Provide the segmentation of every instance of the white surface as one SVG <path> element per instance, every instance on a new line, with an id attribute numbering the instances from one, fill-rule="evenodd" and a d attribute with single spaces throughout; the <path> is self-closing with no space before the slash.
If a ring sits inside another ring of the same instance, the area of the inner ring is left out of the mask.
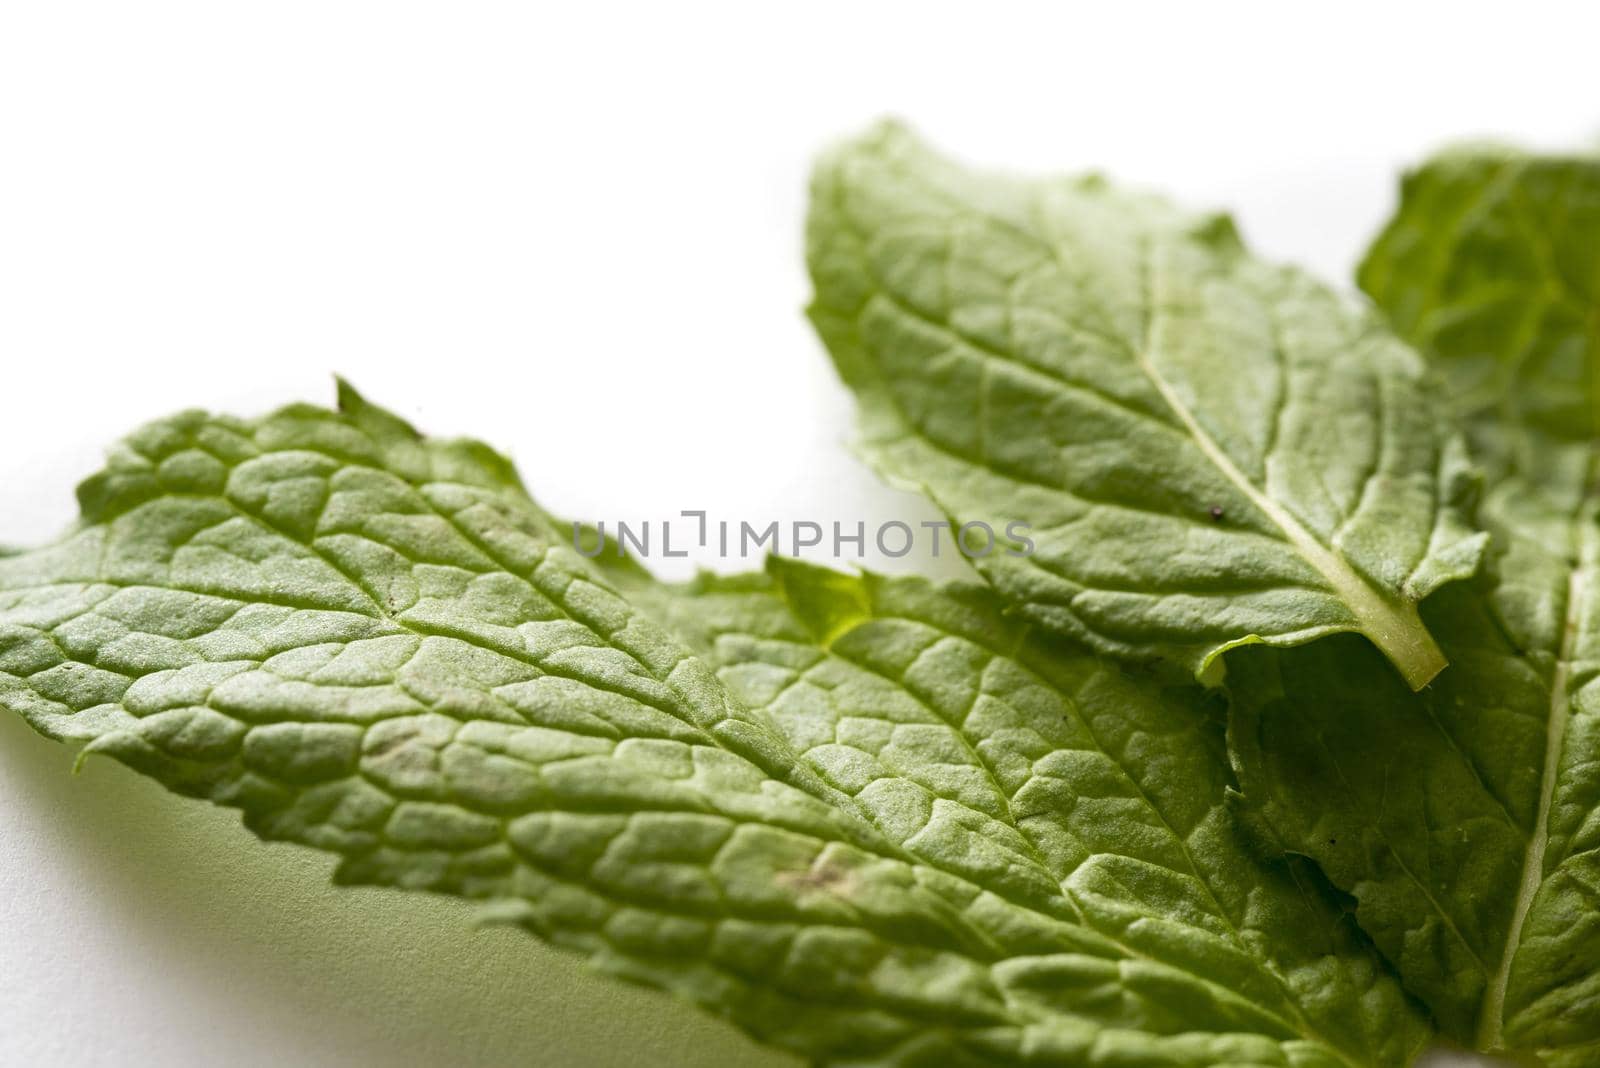
<path id="1" fill-rule="evenodd" d="M 6 403 L 0 426 L 0 541 L 47 538 L 74 515 L 70 487 L 95 467 L 102 446 L 138 422 L 189 405 L 253 413 L 288 399 L 330 399 L 333 370 L 432 431 L 474 434 L 511 450 L 536 494 L 555 511 L 593 519 L 652 518 L 699 506 L 733 518 L 931 518 L 920 503 L 884 490 L 844 452 L 851 409 L 799 313 L 806 296 L 799 241 L 807 159 L 821 143 L 894 112 L 969 159 L 1022 168 L 1097 168 L 1236 212 L 1256 247 L 1341 279 L 1390 206 L 1396 169 L 1445 140 L 1484 134 L 1570 147 L 1600 134 L 1593 55 L 1600 22 L 1584 5 L 1522 4 L 1477 17 L 1462 5 L 1093 5 L 832 4 L 604 7 L 446 4 L 80 5 L 53 2 L 0 8 L 0 356 Z M 67 781 L 65 759 L 9 722 L 0 735 L 0 1063 L 473 1063 L 652 1056 L 724 1064 L 750 1048 L 657 997 L 587 983 L 565 963 L 453 932 L 422 953 L 407 935 L 438 910 L 322 890 L 320 866 L 251 847 L 225 817 L 160 797 L 107 768 Z M 280 938 L 251 917 L 295 926 Z"/>

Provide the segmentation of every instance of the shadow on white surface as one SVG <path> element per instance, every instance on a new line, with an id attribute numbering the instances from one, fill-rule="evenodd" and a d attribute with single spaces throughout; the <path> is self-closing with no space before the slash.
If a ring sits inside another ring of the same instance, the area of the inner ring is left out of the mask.
<path id="1" fill-rule="evenodd" d="M 245 831 L 235 813 L 173 796 L 108 760 L 94 759 L 75 777 L 69 749 L 37 737 L 15 716 L 0 716 L 0 898 L 0 989 L 18 1026 L 0 1032 L 0 1063 L 58 1066 L 149 1064 L 464 1066 L 547 1064 L 687 1066 L 707 1064 L 778 1068 L 799 1062 L 759 1047 L 736 1030 L 668 996 L 604 979 L 515 929 L 474 927 L 468 907 L 446 899 L 397 891 L 331 886 L 332 859 L 295 846 L 262 843 Z M 58 956 L 37 954 L 42 929 L 71 950 Z"/>

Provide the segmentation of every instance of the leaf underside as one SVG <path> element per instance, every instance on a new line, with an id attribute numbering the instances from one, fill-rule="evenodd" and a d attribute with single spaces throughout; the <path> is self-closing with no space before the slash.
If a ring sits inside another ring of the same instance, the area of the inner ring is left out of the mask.
<path id="1" fill-rule="evenodd" d="M 1116 189 L 1099 179 L 1028 181 L 974 173 L 935 155 L 900 128 L 889 124 L 832 152 L 816 169 L 808 231 L 814 322 L 860 402 L 865 452 L 888 478 L 926 492 L 958 522 L 1027 523 L 1037 550 L 1027 557 L 996 552 L 975 562 L 980 572 L 1027 618 L 1123 657 L 1172 660 L 1215 680 L 1223 651 L 1246 643 L 1293 645 L 1336 632 L 1359 631 L 1384 651 L 1414 689 L 1427 683 L 1446 663 L 1414 607 L 1430 591 L 1475 572 L 1484 541 L 1465 521 L 1472 490 L 1462 449 L 1426 396 L 1421 363 L 1374 315 L 1295 270 L 1267 265 L 1246 255 L 1226 218 L 1188 216 L 1159 199 Z"/>
<path id="2" fill-rule="evenodd" d="M 1248 808 L 1286 848 L 1314 858 L 1337 884 L 1356 896 L 1360 921 L 1453 1037 L 1482 1049 L 1535 1054 L 1553 1065 L 1592 1065 L 1600 1050 L 1600 747 L 1600 597 L 1596 597 L 1600 439 L 1600 162 L 1590 158 L 1533 158 L 1507 150 L 1477 149 L 1447 153 L 1406 178 L 1399 213 L 1371 250 L 1359 274 L 1362 286 L 1437 367 L 1490 481 L 1481 512 L 1496 547 L 1483 577 L 1440 593 L 1422 612 L 1453 666 L 1421 696 L 1374 679 L 1368 652 L 1329 644 L 1287 655 L 1241 657 L 1229 679 L 1235 703 L 1232 738 Z"/>
<path id="3" fill-rule="evenodd" d="M 460 895 L 619 976 L 673 991 L 780 1045 L 824 1063 L 1277 1066 L 1404 1064 L 1428 1034 L 1424 1023 L 1310 866 L 1263 861 L 1242 844 L 1224 799 L 1231 781 L 1216 709 L 1202 692 L 1133 677 L 1071 644 L 1033 633 L 985 589 L 855 577 L 775 561 L 768 574 L 661 587 L 637 568 L 603 569 L 574 552 L 499 455 L 476 443 L 427 439 L 344 388 L 339 412 L 299 405 L 250 422 L 189 412 L 139 430 L 80 491 L 84 520 L 57 544 L 0 559 L 0 701 L 44 733 L 114 757 L 182 793 L 238 808 L 257 834 L 338 853 L 338 879 Z"/>

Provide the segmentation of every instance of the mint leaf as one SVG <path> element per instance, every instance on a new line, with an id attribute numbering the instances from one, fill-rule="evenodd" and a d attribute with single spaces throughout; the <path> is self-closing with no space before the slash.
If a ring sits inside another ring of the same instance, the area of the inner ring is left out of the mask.
<path id="1" fill-rule="evenodd" d="M 731 692 L 749 707 L 764 709 L 820 775 L 864 802 L 877 825 L 929 860 L 959 856 L 974 879 L 992 871 L 1025 897 L 1052 896 L 1062 887 L 1080 922 L 1161 971 L 1168 996 L 1198 1008 L 1243 994 L 1252 1005 L 1239 1020 L 1266 1033 L 1311 1035 L 1357 1063 L 1406 1062 L 1426 1030 L 1309 869 L 1261 860 L 1244 845 L 1225 802 L 1231 781 L 1213 700 L 1197 688 L 1169 688 L 1130 676 L 1087 651 L 1007 617 L 1002 601 L 985 588 L 843 574 L 774 557 L 765 576 L 704 577 L 684 588 L 628 584 L 629 591 L 717 664 Z M 1194 1027 L 1210 1012 L 1141 1006 L 1128 1023 L 1168 1017 Z M 1042 992 L 1052 982 L 1048 965 L 1029 982 Z"/>
<path id="2" fill-rule="evenodd" d="M 1489 614 L 1540 681 L 1540 693 L 1516 728 L 1486 717 L 1472 731 L 1526 736 L 1524 768 L 1541 768 L 1506 934 L 1507 950 L 1487 987 L 1479 1036 L 1484 1045 L 1580 1047 L 1600 1042 L 1600 1014 L 1582 1010 L 1600 991 L 1600 922 L 1593 913 L 1594 888 L 1600 885 L 1600 780 L 1594 771 L 1600 751 L 1600 689 L 1594 685 L 1600 653 L 1600 364 L 1600 161 L 1592 157 L 1540 158 L 1505 150 L 1484 149 L 1447 154 L 1406 179 L 1401 211 L 1370 252 L 1360 271 L 1362 285 L 1448 376 L 1457 407 L 1495 481 L 1484 505 L 1484 520 L 1503 547 L 1493 570 L 1498 582 L 1487 595 Z M 1578 1063 L 1592 1048 L 1563 1057 Z"/>
<path id="3" fill-rule="evenodd" d="M 1600 372 L 1593 357 L 1600 304 L 1600 253 L 1592 240 L 1600 223 L 1599 163 L 1591 157 L 1533 157 L 1507 149 L 1483 148 L 1452 150 L 1404 178 L 1400 210 L 1369 251 L 1359 270 L 1359 283 L 1390 317 L 1397 331 L 1423 349 L 1450 383 L 1450 400 L 1471 433 L 1476 462 L 1487 465 L 1495 481 L 1512 474 L 1541 479 L 1551 474 L 1535 464 L 1553 449 L 1589 446 L 1600 433 Z M 1559 487 L 1569 498 L 1585 489 L 1579 484 Z"/>
<path id="4" fill-rule="evenodd" d="M 1590 1065 L 1599 1040 L 1600 916 L 1593 907 L 1600 884 L 1600 690 L 1595 689 L 1600 613 L 1596 584 L 1600 416 L 1600 161 L 1543 158 L 1484 148 L 1448 153 L 1406 178 L 1400 210 L 1360 268 L 1361 283 L 1403 332 L 1435 361 L 1491 479 L 1481 515 L 1494 537 L 1495 553 L 1479 581 L 1443 591 L 1422 612 L 1455 667 L 1417 697 L 1374 676 L 1360 649 L 1328 647 L 1277 658 L 1240 658 L 1230 679 L 1237 702 L 1232 738 L 1249 807 L 1287 849 L 1314 857 L 1335 882 L 1357 896 L 1361 921 L 1453 1036 L 1484 1049 L 1536 1052 L 1552 1064 Z"/>
<path id="5" fill-rule="evenodd" d="M 344 388 L 338 413 L 301 405 L 252 421 L 187 413 L 139 430 L 81 490 L 84 522 L 56 544 L 0 560 L 0 702 L 47 734 L 117 758 L 181 792 L 241 809 L 255 832 L 340 854 L 339 880 L 458 894 L 619 976 L 671 990 L 821 1063 L 1248 1065 L 1404 1064 L 1427 1029 L 1310 871 L 1258 861 L 1240 846 L 1224 803 L 1228 768 L 1197 690 L 1163 691 L 1005 619 L 992 595 L 777 566 L 774 579 L 709 580 L 684 592 L 656 586 L 636 567 L 597 571 L 528 498 L 506 460 L 478 443 L 428 440 Z"/>
<path id="6" fill-rule="evenodd" d="M 1190 216 L 1153 197 L 1117 190 L 1099 179 L 1028 181 L 972 173 L 935 155 L 897 126 L 885 126 L 827 156 L 816 169 L 808 234 L 814 320 L 846 382 L 860 395 L 866 454 L 889 478 L 926 491 L 958 522 L 1030 523 L 1037 552 L 1026 557 L 996 551 L 974 563 L 1025 617 L 1121 656 L 1172 658 L 1214 679 L 1222 651 L 1250 642 L 1289 646 L 1337 632 L 1359 631 L 1384 651 L 1414 688 L 1434 677 L 1446 662 L 1417 616 L 1416 602 L 1441 585 L 1473 573 L 1483 544 L 1462 515 L 1471 488 L 1462 457 L 1427 398 L 1420 361 L 1367 312 L 1294 270 L 1266 265 L 1246 255 L 1226 218 Z"/>

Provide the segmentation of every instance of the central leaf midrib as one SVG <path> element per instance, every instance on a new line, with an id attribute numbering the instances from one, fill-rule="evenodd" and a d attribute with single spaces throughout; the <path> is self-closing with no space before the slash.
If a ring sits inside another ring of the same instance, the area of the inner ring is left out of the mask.
<path id="1" fill-rule="evenodd" d="M 1147 242 L 1142 259 L 1146 281 L 1144 346 L 1131 350 L 1135 362 L 1208 460 L 1249 500 L 1281 529 L 1292 546 L 1324 579 L 1355 616 L 1360 630 L 1391 660 L 1414 690 L 1426 686 L 1446 665 L 1445 657 L 1423 624 L 1414 603 L 1403 600 L 1397 603 L 1379 593 L 1339 554 L 1320 543 L 1288 510 L 1254 484 L 1208 433 L 1152 359 L 1162 321 L 1159 314 L 1158 279 L 1152 248 Z"/>
<path id="2" fill-rule="evenodd" d="M 1560 756 L 1570 712 L 1569 682 L 1583 605 L 1588 595 L 1592 566 L 1588 549 L 1569 574 L 1561 647 L 1552 672 L 1546 727 L 1546 741 L 1538 807 L 1535 822 L 1525 850 L 1518 892 L 1500 963 L 1485 992 L 1481 1010 L 1479 1045 L 1485 1049 L 1494 1049 L 1502 1043 L 1504 1023 L 1504 1004 L 1509 980 L 1525 921 L 1543 881 L 1544 856 L 1549 843 L 1549 823 L 1558 775 Z"/>
<path id="3" fill-rule="evenodd" d="M 1516 899 L 1499 963 L 1481 1001 L 1478 1040 L 1481 1049 L 1496 1049 L 1504 1043 L 1505 999 L 1525 923 L 1544 880 L 1545 855 L 1549 844 L 1549 826 L 1561 767 L 1560 762 L 1573 700 L 1570 687 L 1578 640 L 1600 562 L 1600 538 L 1592 529 L 1600 503 L 1595 481 L 1600 477 L 1600 435 L 1590 442 L 1579 499 L 1568 520 L 1569 569 L 1560 645 L 1552 671 L 1545 729 L 1545 747 L 1538 805 L 1532 831 L 1525 849 Z M 1600 342 L 1592 350 L 1600 354 Z M 1592 373 L 1600 378 L 1600 367 Z"/>

